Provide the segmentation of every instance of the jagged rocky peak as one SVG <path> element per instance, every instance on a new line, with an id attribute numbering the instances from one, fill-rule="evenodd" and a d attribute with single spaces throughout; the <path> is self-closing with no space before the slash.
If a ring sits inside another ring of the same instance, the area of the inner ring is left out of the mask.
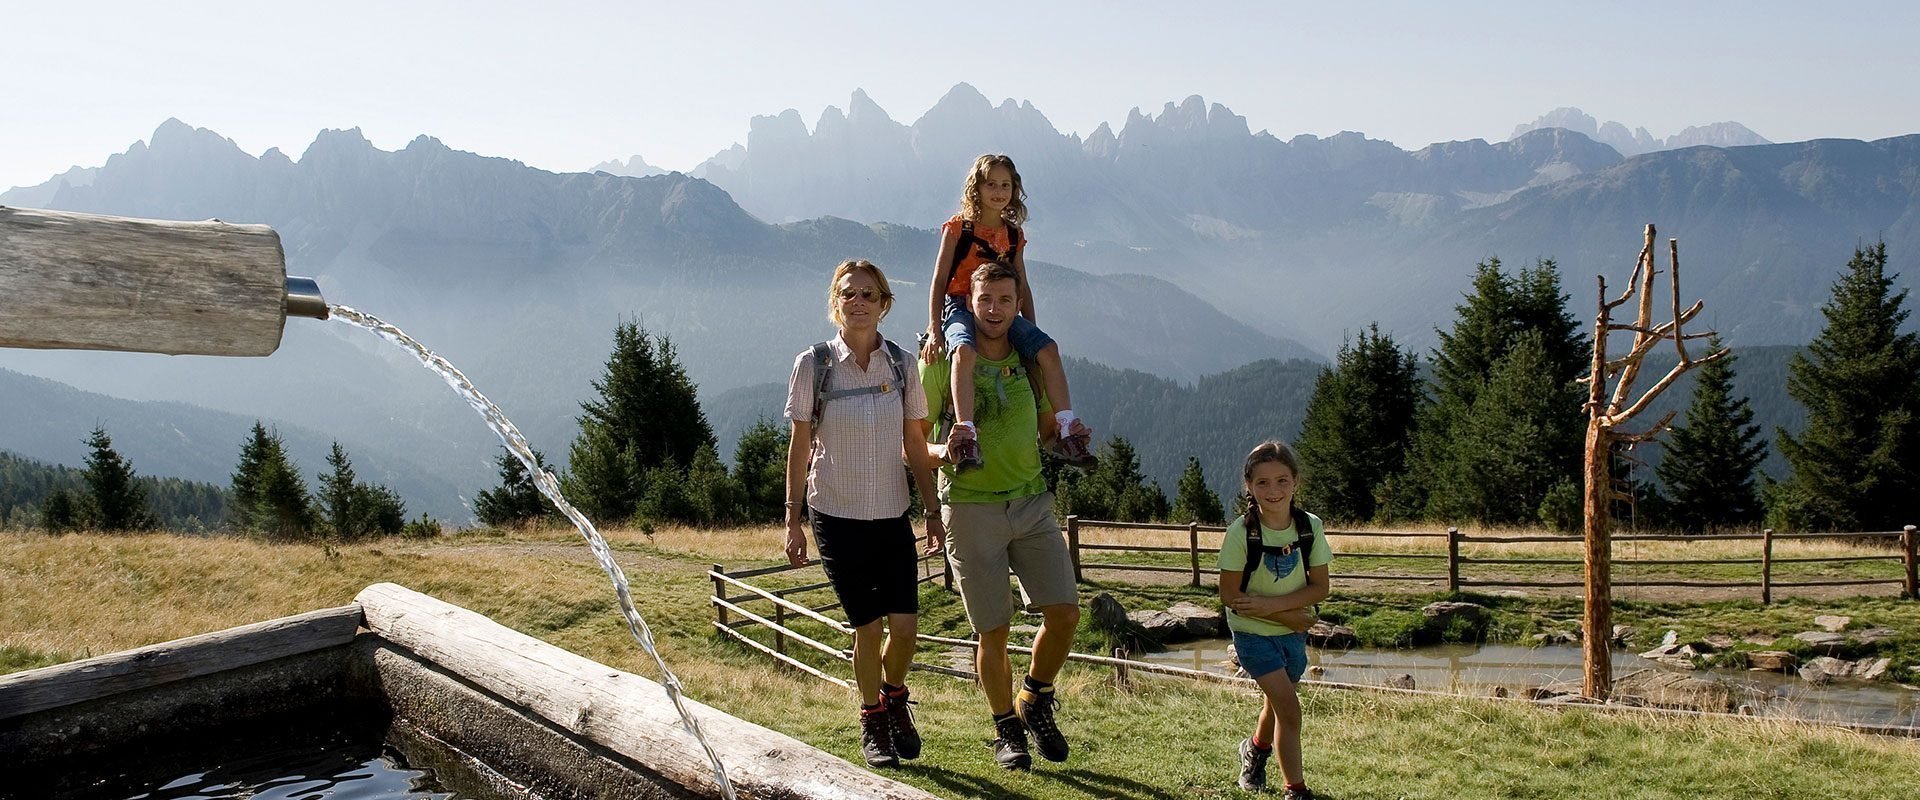
<path id="1" fill-rule="evenodd" d="M 968 83 L 962 81 L 953 87 L 928 111 L 929 115 L 942 110 L 969 111 L 980 111 L 992 108 L 992 102 L 975 87 Z"/>
<path id="2" fill-rule="evenodd" d="M 1549 112 L 1532 122 L 1516 126 L 1511 138 L 1515 139 L 1532 131 L 1549 128 L 1561 128 L 1574 131 L 1613 148 L 1624 156 L 1689 146 L 1706 145 L 1723 147 L 1767 144 L 1771 142 L 1737 122 L 1727 121 L 1704 126 L 1691 126 L 1663 140 L 1650 134 L 1643 126 L 1630 131 L 1624 124 L 1614 121 L 1601 122 L 1577 108 L 1563 107 Z"/>
<path id="3" fill-rule="evenodd" d="M 1082 144 L 1082 149 L 1090 155 L 1100 158 L 1111 158 L 1116 152 L 1118 145 L 1118 140 L 1108 123 L 1102 122 L 1085 140 Z"/>
<path id="4" fill-rule="evenodd" d="M 847 118 L 856 125 L 897 124 L 884 109 L 880 106 L 862 89 L 855 88 L 850 99 L 847 112 Z"/>
<path id="5" fill-rule="evenodd" d="M 149 147 L 156 152 L 176 152 L 219 155 L 236 154 L 250 158 L 233 140 L 206 128 L 196 128 L 176 118 L 169 118 L 157 127 L 149 140 Z"/>
<path id="6" fill-rule="evenodd" d="M 303 162 L 316 157 L 323 159 L 341 156 L 352 156 L 370 154 L 375 150 L 372 144 L 364 135 L 359 127 L 345 129 L 326 129 L 319 132 L 300 159 Z"/>
<path id="7" fill-rule="evenodd" d="M 1580 133 L 1590 138 L 1597 138 L 1600 124 L 1597 119 L 1578 108 L 1569 106 L 1553 109 L 1532 122 L 1516 125 L 1509 139 L 1517 138 L 1529 132 L 1544 128 L 1562 128 Z M 1609 123 L 1616 126 L 1620 123 Z"/>
<path id="8" fill-rule="evenodd" d="M 747 147 L 749 151 L 763 147 L 793 146 L 806 141 L 809 137 L 809 133 L 797 109 L 788 108 L 776 116 L 755 115 L 750 121 L 748 142 Z"/>
<path id="9" fill-rule="evenodd" d="M 1768 140 L 1740 123 L 1732 121 L 1723 121 L 1704 126 L 1691 126 L 1668 138 L 1664 145 L 1669 149 L 1700 145 L 1727 147 L 1772 144 Z"/>
<path id="10" fill-rule="evenodd" d="M 618 159 L 611 160 L 597 164 L 588 170 L 589 173 L 602 172 L 625 177 L 644 177 L 663 174 L 667 171 L 650 164 L 639 154 L 635 154 L 625 161 Z"/>

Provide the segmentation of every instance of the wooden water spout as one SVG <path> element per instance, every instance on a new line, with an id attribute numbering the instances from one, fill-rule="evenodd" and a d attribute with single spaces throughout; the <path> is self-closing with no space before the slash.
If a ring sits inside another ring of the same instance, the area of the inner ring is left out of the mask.
<path id="1" fill-rule="evenodd" d="M 229 224 L 218 220 L 199 222 L 163 221 L 0 206 L 0 347 L 103 350 L 229 356 L 265 356 L 277 350 L 287 314 L 324 318 L 328 310 L 311 279 L 287 277 L 280 238 L 269 226 Z"/>

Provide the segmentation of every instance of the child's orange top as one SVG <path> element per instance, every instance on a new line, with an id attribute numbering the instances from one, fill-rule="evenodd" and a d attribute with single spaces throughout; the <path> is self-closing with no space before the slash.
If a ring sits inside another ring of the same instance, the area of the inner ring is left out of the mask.
<path id="1" fill-rule="evenodd" d="M 964 298 L 969 293 L 971 277 L 975 269 L 984 264 L 997 260 L 1011 261 L 1016 249 L 1025 245 L 1019 229 L 1011 224 L 990 229 L 983 226 L 967 226 L 962 217 L 956 215 L 942 225 L 943 240 L 957 237 L 955 258 L 945 292 L 949 296 Z M 966 227 L 971 227 L 970 235 L 962 230 Z"/>

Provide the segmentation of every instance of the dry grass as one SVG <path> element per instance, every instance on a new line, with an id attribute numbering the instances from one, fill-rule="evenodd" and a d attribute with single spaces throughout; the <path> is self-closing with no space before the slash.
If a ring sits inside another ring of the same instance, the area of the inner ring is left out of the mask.
<path id="1" fill-rule="evenodd" d="M 499 622 L 620 669 L 651 676 L 651 663 L 629 639 L 614 609 L 605 579 L 571 531 L 534 530 L 346 546 L 274 545 L 232 539 L 161 535 L 140 536 L 0 534 L 0 644 L 65 658 L 112 651 L 346 602 L 369 582 L 394 581 L 488 615 Z M 1908 797 L 1920 745 L 1791 723 L 1608 715 L 1580 710 L 1557 712 L 1467 698 L 1409 697 L 1308 689 L 1305 697 L 1309 775 L 1326 797 L 1730 798 L 1831 796 L 1838 785 L 1851 797 Z M 1000 773 L 981 744 L 989 730 L 977 690 L 967 683 L 929 676 L 915 678 L 928 755 L 899 777 L 941 795 L 1070 798 L 1250 797 L 1232 788 L 1233 749 L 1256 710 L 1252 697 L 1234 687 L 1139 680 L 1131 691 L 1114 688 L 1106 670 L 1073 666 L 1062 676 L 1063 726 L 1076 738 L 1074 761 L 1021 776 Z M 769 565 L 778 554 L 778 528 L 722 532 L 670 529 L 649 538 L 634 531 L 610 531 L 610 538 L 667 658 L 698 699 L 850 758 L 858 741 L 850 699 L 836 687 L 783 668 L 711 634 L 706 565 Z"/>

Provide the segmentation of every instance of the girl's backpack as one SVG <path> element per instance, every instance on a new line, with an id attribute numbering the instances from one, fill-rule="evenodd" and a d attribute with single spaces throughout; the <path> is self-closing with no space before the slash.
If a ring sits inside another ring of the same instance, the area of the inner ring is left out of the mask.
<path id="1" fill-rule="evenodd" d="M 1246 534 L 1246 561 L 1240 577 L 1240 592 L 1245 593 L 1253 573 L 1258 568 L 1265 553 L 1271 551 L 1283 555 L 1296 547 L 1302 552 L 1301 565 L 1305 566 L 1307 557 L 1313 550 L 1314 531 L 1308 514 L 1296 504 L 1292 506 L 1292 523 L 1299 537 L 1294 544 L 1277 547 L 1267 546 L 1263 539 L 1257 504 L 1250 501 L 1243 523 Z"/>
<path id="2" fill-rule="evenodd" d="M 976 236 L 972 220 L 963 220 L 960 233 L 956 243 L 953 257 L 937 285 L 944 287 L 950 283 L 954 274 L 970 253 L 977 249 L 990 261 L 1010 261 L 1023 243 L 1023 233 L 1017 225 L 1006 223 L 1009 230 L 1009 245 L 1006 253 L 1000 253 L 984 240 Z"/>

